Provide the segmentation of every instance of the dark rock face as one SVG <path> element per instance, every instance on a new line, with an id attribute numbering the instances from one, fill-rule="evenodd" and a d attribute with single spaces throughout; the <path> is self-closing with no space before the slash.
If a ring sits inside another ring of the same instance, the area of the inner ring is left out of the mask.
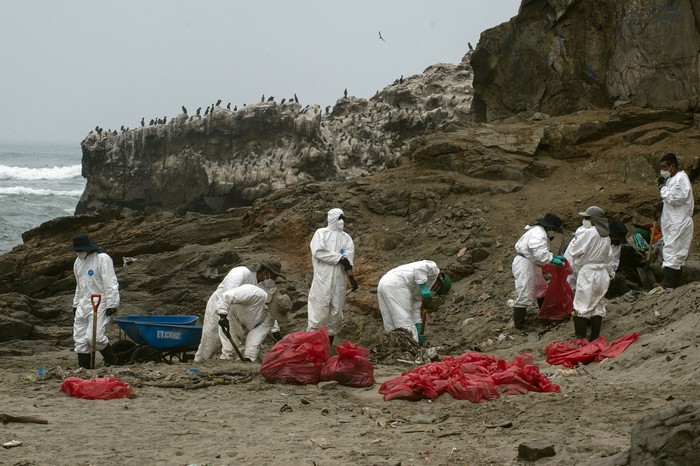
<path id="1" fill-rule="evenodd" d="M 700 47 L 700 6 L 696 0 L 637 0 L 618 2 L 604 2 L 589 0 L 523 0 L 518 17 L 483 33 L 471 60 L 474 73 L 474 98 L 472 107 L 477 121 L 501 120 L 522 113 L 544 112 L 555 116 L 583 109 L 606 108 L 616 102 L 628 102 L 641 107 L 665 108 L 686 111 L 700 109 L 700 77 L 698 51 Z"/>
<path id="2" fill-rule="evenodd" d="M 271 101 L 247 106 L 238 111 L 217 107 L 204 117 L 181 114 L 164 124 L 141 127 L 120 133 L 92 132 L 83 140 L 83 175 L 88 181 L 75 213 L 83 213 L 107 207 L 153 212 L 165 210 L 182 212 L 221 213 L 230 208 L 251 205 L 253 201 L 286 186 L 313 181 L 340 181 L 370 174 L 396 165 L 411 139 L 446 122 L 466 117 L 471 104 L 471 68 L 465 58 L 460 65 L 439 64 L 429 67 L 423 74 L 399 80 L 378 93 L 370 100 L 352 97 L 340 98 L 334 107 L 324 112 L 317 104 L 304 107 L 293 101 L 281 104 Z"/>

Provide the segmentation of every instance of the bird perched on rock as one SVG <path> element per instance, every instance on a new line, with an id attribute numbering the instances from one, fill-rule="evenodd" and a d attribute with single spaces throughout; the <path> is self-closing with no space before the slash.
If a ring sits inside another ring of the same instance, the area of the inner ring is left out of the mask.
<path id="1" fill-rule="evenodd" d="M 347 89 L 345 89 L 344 92 L 344 97 L 347 98 Z"/>
<path id="2" fill-rule="evenodd" d="M 261 102 L 265 102 L 265 98 L 264 94 L 262 94 L 261 99 L 260 103 Z"/>
<path id="3" fill-rule="evenodd" d="M 233 111 L 237 111 L 237 106 L 234 106 Z"/>
<path id="4" fill-rule="evenodd" d="M 401 75 L 399 79 L 399 83 L 402 84 L 404 82 L 403 75 Z"/>
<path id="5" fill-rule="evenodd" d="M 186 117 L 187 115 L 187 110 L 184 105 L 183 107 L 182 105 L 182 111 L 185 115 Z"/>
<path id="6" fill-rule="evenodd" d="M 468 47 L 470 51 L 473 51 L 474 50 L 472 45 L 469 41 L 468 43 Z"/>
<path id="7" fill-rule="evenodd" d="M 196 112 L 196 116 L 200 116 L 201 111 L 201 107 L 199 107 Z"/>
<path id="8" fill-rule="evenodd" d="M 221 102 L 221 99 L 218 99 L 215 105 L 215 106 L 219 106 Z"/>
<path id="9" fill-rule="evenodd" d="M 267 100 L 267 102 L 275 101 L 274 100 L 274 96 L 270 96 Z"/>
<path id="10" fill-rule="evenodd" d="M 280 103 L 280 104 L 284 104 L 286 102 L 286 98 L 283 98 Z"/>
<path id="11" fill-rule="evenodd" d="M 231 104 L 230 102 L 228 103 L 226 108 L 229 110 L 231 109 Z"/>
<path id="12" fill-rule="evenodd" d="M 294 101 L 297 103 L 299 103 L 299 101 L 296 94 L 294 92 Z"/>
<path id="13" fill-rule="evenodd" d="M 382 37 L 381 32 L 380 30 L 379 32 L 379 37 L 382 41 L 386 42 L 384 38 Z"/>
<path id="14" fill-rule="evenodd" d="M 141 124 L 142 127 L 145 126 L 145 118 L 142 117 Z"/>
<path id="15" fill-rule="evenodd" d="M 209 108 L 211 107 L 208 106 L 205 111 L 204 116 L 207 116 L 209 112 Z"/>
<path id="16" fill-rule="evenodd" d="M 325 110 L 326 114 L 328 114 L 330 110 L 330 106 L 326 106 Z"/>

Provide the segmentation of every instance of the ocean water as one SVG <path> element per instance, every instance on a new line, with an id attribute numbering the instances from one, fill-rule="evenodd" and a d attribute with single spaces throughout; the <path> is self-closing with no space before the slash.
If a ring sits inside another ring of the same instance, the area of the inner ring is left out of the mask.
<path id="1" fill-rule="evenodd" d="M 38 226 L 45 222 L 58 217 L 73 215 L 76 206 L 87 182 L 81 175 L 81 150 L 79 142 L 0 142 L 0 255 L 22 243 L 22 233 Z"/>

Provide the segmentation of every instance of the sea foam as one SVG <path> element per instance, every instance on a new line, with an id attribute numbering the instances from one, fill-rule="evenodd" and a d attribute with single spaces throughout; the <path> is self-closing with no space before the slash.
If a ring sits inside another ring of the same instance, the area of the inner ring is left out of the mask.
<path id="1" fill-rule="evenodd" d="M 8 187 L 0 188 L 0 195 L 25 195 L 48 196 L 61 196 L 78 197 L 82 195 L 83 190 L 61 190 L 39 189 L 20 186 L 15 186 L 13 187 Z"/>
<path id="2" fill-rule="evenodd" d="M 0 165 L 0 180 L 56 180 L 77 178 L 81 176 L 81 165 L 61 166 L 62 167 L 55 166 L 51 168 L 32 168 Z"/>

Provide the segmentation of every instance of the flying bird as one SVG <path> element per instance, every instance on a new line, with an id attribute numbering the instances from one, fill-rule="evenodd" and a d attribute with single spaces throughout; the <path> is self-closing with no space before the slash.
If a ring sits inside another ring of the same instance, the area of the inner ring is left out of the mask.
<path id="1" fill-rule="evenodd" d="M 386 41 L 382 36 L 381 31 L 379 31 L 379 37 L 382 41 L 386 42 Z"/>

